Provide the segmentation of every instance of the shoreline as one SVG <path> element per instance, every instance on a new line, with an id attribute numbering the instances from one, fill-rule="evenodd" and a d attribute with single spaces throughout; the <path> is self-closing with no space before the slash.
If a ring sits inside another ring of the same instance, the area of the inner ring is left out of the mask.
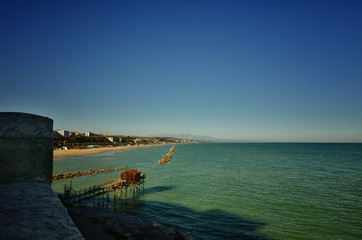
<path id="1" fill-rule="evenodd" d="M 137 148 L 155 146 L 159 146 L 168 145 L 170 144 L 151 144 L 149 145 L 129 146 L 106 147 L 93 148 L 85 149 L 79 149 L 59 150 L 53 150 L 53 158 L 55 158 L 65 156 L 85 155 L 95 154 L 104 152 L 109 151 L 116 151 L 129 149 L 133 148 Z M 172 144 L 174 143 L 169 143 Z"/>

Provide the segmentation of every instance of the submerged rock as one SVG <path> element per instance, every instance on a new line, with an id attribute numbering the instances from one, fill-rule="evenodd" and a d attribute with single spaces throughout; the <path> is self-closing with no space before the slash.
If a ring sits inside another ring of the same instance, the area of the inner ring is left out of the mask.
<path id="1" fill-rule="evenodd" d="M 110 234 L 117 234 L 118 239 L 136 239 L 159 240 L 197 240 L 191 236 L 184 234 L 172 229 L 167 228 L 158 223 L 153 222 L 141 219 L 132 215 L 127 214 L 98 208 L 78 207 L 69 209 L 70 216 L 73 218 L 74 222 L 80 224 L 76 221 L 86 221 L 90 219 L 95 223 L 101 224 L 104 228 L 104 231 Z M 83 228 L 79 228 L 80 231 L 87 231 L 87 227 Z"/>

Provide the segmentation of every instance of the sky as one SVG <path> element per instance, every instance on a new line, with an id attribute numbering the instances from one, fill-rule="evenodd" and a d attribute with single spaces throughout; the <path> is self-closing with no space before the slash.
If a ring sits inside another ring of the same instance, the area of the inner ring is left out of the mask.
<path id="1" fill-rule="evenodd" d="M 45 116 L 54 120 L 54 129 L 65 129 L 74 131 L 143 136 L 168 133 L 201 135 L 230 140 L 289 142 L 362 142 L 362 1 L 318 1 L 313 0 L 295 1 L 223 1 L 219 0 L 197 1 L 143 1 L 139 0 L 115 1 L 58 1 L 54 0 L 40 1 L 1 0 L 0 8 L 0 112 L 24 112 Z"/>

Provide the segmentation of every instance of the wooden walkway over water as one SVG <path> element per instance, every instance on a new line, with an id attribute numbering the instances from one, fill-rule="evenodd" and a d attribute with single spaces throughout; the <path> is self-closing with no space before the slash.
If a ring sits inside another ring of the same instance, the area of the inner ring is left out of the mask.
<path id="1" fill-rule="evenodd" d="M 130 195 L 134 197 L 136 193 L 144 191 L 145 176 L 146 175 L 134 169 L 122 172 L 120 176 L 111 181 L 104 182 L 104 175 L 102 184 L 90 186 L 83 189 L 75 190 L 72 186 L 72 182 L 68 185 L 64 184 L 64 193 L 62 199 L 66 204 L 73 205 L 81 205 L 85 202 L 91 203 L 95 206 L 96 205 L 106 207 L 108 208 L 110 201 L 110 193 L 113 192 L 113 203 L 114 205 L 118 202 L 116 201 L 126 198 Z"/>

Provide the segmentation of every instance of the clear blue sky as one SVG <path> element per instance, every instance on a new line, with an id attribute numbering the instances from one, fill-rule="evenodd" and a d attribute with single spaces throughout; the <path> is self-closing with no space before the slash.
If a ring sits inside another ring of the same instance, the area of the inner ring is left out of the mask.
<path id="1" fill-rule="evenodd" d="M 0 4 L 0 111 L 17 111 L 38 114 L 54 119 L 54 128 L 114 134 L 147 135 L 163 133 L 183 133 L 209 136 L 227 139 L 284 141 L 362 142 L 362 1 L 223 1 L 219 0 L 201 1 L 35 1 L 2 0 Z"/>

